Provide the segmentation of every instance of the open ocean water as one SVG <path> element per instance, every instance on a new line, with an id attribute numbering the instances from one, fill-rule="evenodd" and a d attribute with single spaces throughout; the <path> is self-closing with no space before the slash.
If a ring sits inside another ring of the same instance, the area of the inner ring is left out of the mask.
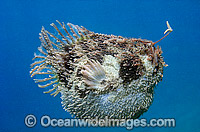
<path id="1" fill-rule="evenodd" d="M 54 132 L 85 131 L 89 132 L 93 131 L 116 132 L 120 132 L 127 131 L 126 128 L 113 127 L 105 128 L 96 128 L 92 127 L 88 128 L 69 128 L 49 127 L 45 128 L 40 125 L 40 118 L 44 115 L 48 115 L 52 118 L 71 118 L 70 114 L 64 111 L 61 105 L 61 100 L 58 95 L 54 98 L 47 94 L 43 94 L 44 89 L 38 88 L 29 74 L 30 68 L 30 64 L 32 63 L 33 53 L 37 51 L 37 47 L 40 46 L 39 35 L 42 25 L 47 29 L 51 29 L 49 24 L 58 20 L 65 23 L 69 22 L 74 24 L 81 25 L 92 31 L 99 33 L 111 34 L 137 38 L 148 39 L 154 42 L 163 37 L 163 33 L 166 29 L 166 23 L 167 19 L 174 31 L 157 45 L 161 46 L 163 51 L 164 60 L 169 66 L 164 69 L 164 77 L 162 82 L 156 87 L 154 101 L 149 110 L 140 117 L 149 120 L 152 118 L 174 118 L 176 121 L 176 126 L 172 128 L 164 127 L 139 127 L 129 131 L 140 132 L 200 132 L 200 0 L 105 0 L 15 0 L 1 0 L 0 3 L 0 132 Z M 32 114 L 36 116 L 38 122 L 34 128 L 29 128 L 25 125 L 24 120 L 27 114 Z"/>

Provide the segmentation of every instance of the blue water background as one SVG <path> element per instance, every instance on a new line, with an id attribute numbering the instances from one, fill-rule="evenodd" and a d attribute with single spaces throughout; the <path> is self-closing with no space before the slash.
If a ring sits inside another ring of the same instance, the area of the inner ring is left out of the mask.
<path id="1" fill-rule="evenodd" d="M 54 98 L 47 94 L 43 94 L 43 89 L 39 88 L 30 77 L 29 72 L 32 61 L 33 55 L 40 43 L 38 34 L 41 30 L 41 26 L 51 29 L 49 24 L 58 20 L 62 22 L 70 22 L 74 24 L 81 25 L 92 31 L 100 33 L 119 35 L 126 37 L 131 37 L 147 39 L 155 41 L 161 38 L 166 28 L 166 21 L 168 20 L 174 30 L 167 38 L 157 44 L 162 47 L 164 59 L 169 66 L 164 69 L 164 76 L 163 81 L 156 87 L 154 101 L 148 112 L 144 113 L 140 118 L 144 118 L 148 119 L 155 118 L 176 118 L 176 128 L 156 128 L 135 128 L 130 131 L 139 132 L 189 132 L 200 132 L 200 65 L 200 0 L 120 0 L 58 0 L 1 0 L 0 3 L 0 132 L 36 132 L 40 131 L 44 132 L 89 131 L 119 132 L 128 131 L 124 128 L 55 128 L 51 127 L 45 128 L 40 125 L 39 121 L 34 128 L 29 128 L 25 126 L 24 119 L 27 114 L 34 114 L 39 119 L 44 115 L 49 115 L 53 118 L 70 118 L 70 115 L 62 109 L 60 96 Z"/>

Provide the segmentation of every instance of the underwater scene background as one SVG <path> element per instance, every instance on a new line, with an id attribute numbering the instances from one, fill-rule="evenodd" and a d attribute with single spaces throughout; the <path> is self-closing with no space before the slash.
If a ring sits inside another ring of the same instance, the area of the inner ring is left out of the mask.
<path id="1" fill-rule="evenodd" d="M 69 128 L 49 127 L 47 128 L 41 127 L 39 120 L 34 128 L 29 128 L 25 125 L 24 120 L 27 114 L 34 114 L 38 120 L 44 115 L 48 115 L 52 118 L 71 118 L 70 114 L 64 111 L 60 103 L 62 101 L 58 95 L 54 99 L 48 94 L 43 94 L 43 89 L 39 88 L 30 77 L 30 64 L 32 63 L 33 53 L 37 51 L 37 48 L 40 44 L 39 33 L 43 25 L 47 30 L 51 28 L 49 24 L 58 20 L 65 23 L 69 22 L 86 28 L 91 31 L 99 33 L 119 35 L 126 37 L 140 38 L 155 41 L 163 37 L 163 33 L 166 29 L 166 21 L 170 22 L 173 32 L 163 40 L 156 45 L 162 46 L 164 60 L 169 66 L 164 69 L 164 74 L 163 81 L 159 83 L 155 90 L 154 100 L 148 111 L 143 114 L 139 119 L 145 118 L 149 120 L 152 118 L 175 118 L 176 122 L 176 127 L 171 128 L 159 127 L 143 127 L 134 128 L 130 131 L 139 132 L 149 131 L 152 132 L 189 132 L 200 132 L 200 86 L 200 72 L 199 68 L 200 62 L 200 31 L 200 0 L 170 0 L 166 1 L 162 0 L 123 0 L 58 0 L 60 1 L 53 0 L 45 1 L 33 0 L 1 0 L 0 3 L 0 61 L 0 131 L 5 132 L 17 131 L 22 132 L 35 132 L 39 131 L 46 132 L 56 131 L 60 132 L 69 131 L 110 131 L 127 131 L 126 128 L 113 127 L 97 128 L 93 127 L 87 128 Z"/>

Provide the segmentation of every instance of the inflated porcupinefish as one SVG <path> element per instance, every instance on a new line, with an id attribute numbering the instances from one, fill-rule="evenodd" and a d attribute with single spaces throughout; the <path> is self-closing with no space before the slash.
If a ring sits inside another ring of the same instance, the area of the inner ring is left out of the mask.
<path id="1" fill-rule="evenodd" d="M 50 24 L 55 28 L 56 33 L 51 33 L 42 27 L 40 35 L 41 46 L 38 48 L 39 53 L 35 54 L 34 61 L 31 65 L 31 72 L 30 70 L 31 77 L 37 77 L 34 79 L 40 88 L 48 88 L 48 91 L 43 93 L 50 93 L 55 96 L 60 93 L 61 94 L 62 104 L 65 110 L 66 110 L 76 117 L 81 119 L 90 118 L 104 118 L 106 117 L 116 119 L 135 119 L 147 111 L 153 101 L 154 89 L 158 82 L 162 81 L 163 73 L 163 67 L 167 66 L 163 60 L 161 48 L 159 46 L 155 47 L 155 44 L 167 36 L 172 30 L 167 20 L 168 29 L 164 32 L 165 36 L 158 41 L 154 42 L 148 40 L 132 38 L 128 39 L 121 36 L 110 35 L 95 33 L 86 29 L 86 28 L 77 26 L 70 23 L 65 24 L 58 21 L 58 27 L 54 23 Z"/>

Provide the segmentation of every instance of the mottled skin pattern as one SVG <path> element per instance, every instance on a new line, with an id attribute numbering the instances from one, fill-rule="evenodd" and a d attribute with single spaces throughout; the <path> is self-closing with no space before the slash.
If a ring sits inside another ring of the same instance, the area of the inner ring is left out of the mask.
<path id="1" fill-rule="evenodd" d="M 42 88 L 50 87 L 49 91 L 45 92 L 55 96 L 59 93 L 61 93 L 62 104 L 65 109 L 77 118 L 93 118 L 97 117 L 102 118 L 106 117 L 111 118 L 124 119 L 137 118 L 148 110 L 153 101 L 154 89 L 157 83 L 161 81 L 163 76 L 163 66 L 166 66 L 163 60 L 161 48 L 159 46 L 155 47 L 153 41 L 132 38 L 128 39 L 120 36 L 100 34 L 92 32 L 84 28 L 69 23 L 66 25 L 57 21 L 59 25 L 59 29 L 55 24 L 51 24 L 55 29 L 57 33 L 53 34 L 42 28 L 40 35 L 41 45 L 38 49 L 40 53 L 34 57 L 35 62 L 31 66 L 31 72 L 30 70 L 31 77 L 36 76 L 40 77 L 34 80 L 41 84 L 37 85 Z"/>

